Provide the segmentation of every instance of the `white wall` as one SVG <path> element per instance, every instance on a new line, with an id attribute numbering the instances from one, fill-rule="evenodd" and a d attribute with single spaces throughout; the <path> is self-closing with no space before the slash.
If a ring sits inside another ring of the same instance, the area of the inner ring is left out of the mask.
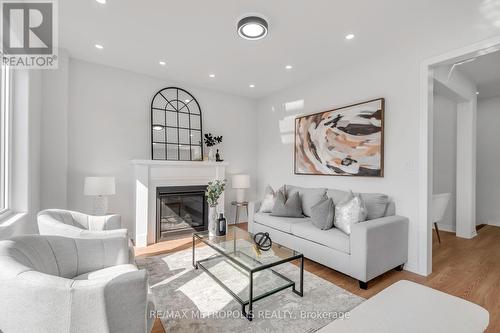
<path id="1" fill-rule="evenodd" d="M 410 217 L 409 261 L 406 269 L 416 270 L 417 254 L 417 227 L 418 207 L 417 203 L 418 185 L 417 161 L 418 147 L 418 130 L 419 116 L 417 111 L 418 69 L 415 65 L 416 61 L 412 56 L 395 59 L 386 58 L 368 61 L 358 66 L 342 69 L 333 74 L 294 87 L 265 99 L 259 105 L 258 126 L 258 189 L 261 194 L 267 184 L 277 187 L 284 183 L 313 187 L 325 187 L 364 192 L 381 192 L 390 195 L 397 204 L 397 214 Z M 293 150 L 294 117 L 298 115 L 327 110 L 336 107 L 372 99 L 382 97 L 386 98 L 385 113 L 385 176 L 381 178 L 335 176 L 306 176 L 293 174 Z M 286 103 L 303 99 L 303 108 L 286 111 Z"/>
<path id="2" fill-rule="evenodd" d="M 499 172 L 500 158 L 499 137 L 500 111 L 500 97 L 488 99 L 479 100 L 477 116 L 477 124 L 478 128 L 477 137 L 477 197 L 476 204 L 477 224 L 490 224 L 500 226 L 500 179 Z"/>
<path id="3" fill-rule="evenodd" d="M 68 122 L 68 92 L 69 58 L 67 54 L 64 50 L 59 50 L 58 66 L 58 70 L 47 70 L 43 72 L 42 81 L 42 93 L 44 97 L 42 101 L 42 123 L 41 125 L 44 129 L 41 134 L 41 155 L 45 157 L 41 160 L 41 191 L 43 194 L 41 197 L 41 209 L 54 208 L 65 208 L 67 205 L 67 184 L 68 162 L 68 130 L 67 126 Z"/>
<path id="4" fill-rule="evenodd" d="M 435 93 L 434 95 L 433 136 L 433 189 L 434 193 L 452 193 L 450 203 L 439 226 L 441 229 L 454 232 L 456 227 L 456 178 L 457 134 L 457 102 L 446 97 Z"/>
<path id="5" fill-rule="evenodd" d="M 162 88 L 178 84 L 126 71 L 73 59 L 69 60 L 68 138 L 68 159 L 67 204 L 68 208 L 87 212 L 91 212 L 91 199 L 83 195 L 84 176 L 97 175 L 112 175 L 116 177 L 117 194 L 109 198 L 109 211 L 121 213 L 126 226 L 133 228 L 133 170 L 130 160 L 135 159 L 151 159 L 150 132 L 150 103 L 154 94 Z M 181 85 L 196 97 L 202 109 L 204 134 L 209 132 L 224 136 L 222 148 L 223 158 L 229 163 L 228 172 L 228 181 L 231 173 L 250 173 L 253 182 L 256 177 L 256 142 L 255 138 L 256 128 L 255 101 L 248 99 Z M 226 215 L 231 208 L 229 201 L 234 200 L 233 190 L 229 188 L 226 197 Z M 58 131 L 59 124 L 46 124 L 45 131 Z"/>

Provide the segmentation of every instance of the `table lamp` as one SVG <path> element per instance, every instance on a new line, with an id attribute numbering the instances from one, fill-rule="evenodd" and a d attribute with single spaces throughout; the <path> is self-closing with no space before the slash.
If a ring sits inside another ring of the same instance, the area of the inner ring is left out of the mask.
<path id="1" fill-rule="evenodd" d="M 108 200 L 107 196 L 115 194 L 115 177 L 86 177 L 84 185 L 84 195 L 89 196 L 94 196 L 93 203 L 93 214 L 100 216 L 107 214 L 108 204 Z"/>
<path id="2" fill-rule="evenodd" d="M 250 188 L 250 176 L 246 174 L 240 174 L 238 175 L 233 175 L 232 180 L 232 188 L 237 190 L 236 191 L 236 201 L 239 203 L 245 202 L 245 189 Z"/>

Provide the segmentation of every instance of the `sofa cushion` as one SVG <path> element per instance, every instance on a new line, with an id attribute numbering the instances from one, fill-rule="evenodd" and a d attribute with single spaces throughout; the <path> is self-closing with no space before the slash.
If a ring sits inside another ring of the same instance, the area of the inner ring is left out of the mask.
<path id="1" fill-rule="evenodd" d="M 349 191 L 346 191 L 334 189 L 328 189 L 326 192 L 326 196 L 332 199 L 335 205 L 336 205 L 346 198 L 346 197 L 349 193 Z"/>
<path id="2" fill-rule="evenodd" d="M 285 185 L 286 193 L 289 198 L 293 193 L 298 192 L 301 200 L 302 206 L 302 210 L 304 215 L 310 217 L 312 212 L 311 211 L 311 207 L 315 205 L 325 197 L 326 192 L 326 188 L 309 188 L 299 187 L 291 185 Z"/>
<path id="3" fill-rule="evenodd" d="M 291 226 L 298 223 L 304 222 L 306 221 L 310 223 L 312 219 L 305 217 L 300 218 L 280 217 L 272 216 L 268 213 L 257 212 L 254 216 L 254 220 L 255 222 L 272 228 L 286 233 L 291 233 Z"/>
<path id="4" fill-rule="evenodd" d="M 386 211 L 389 200 L 389 198 L 387 195 L 379 193 L 360 193 L 361 197 L 365 204 L 367 211 L 367 220 L 377 219 L 385 216 Z"/>
<path id="5" fill-rule="evenodd" d="M 326 195 L 323 200 L 312 206 L 311 210 L 311 214 L 312 224 L 316 227 L 322 230 L 327 230 L 332 228 L 334 223 L 335 206 L 331 198 L 327 198 Z"/>
<path id="6" fill-rule="evenodd" d="M 346 253 L 350 253 L 350 237 L 335 227 L 328 230 L 321 230 L 317 228 L 311 223 L 307 221 L 302 222 L 291 225 L 291 231 L 293 235 L 328 247 Z"/>
<path id="7" fill-rule="evenodd" d="M 124 264 L 120 265 L 112 266 L 94 271 L 79 275 L 73 278 L 75 280 L 86 280 L 107 279 L 111 279 L 115 277 L 120 276 L 121 274 L 138 270 L 136 266 L 131 264 Z"/>
<path id="8" fill-rule="evenodd" d="M 299 218 L 303 217 L 301 204 L 300 197 L 298 192 L 293 193 L 289 196 L 287 198 L 282 191 L 278 191 L 276 195 L 276 201 L 271 213 L 272 216 L 285 217 L 292 217 Z"/>

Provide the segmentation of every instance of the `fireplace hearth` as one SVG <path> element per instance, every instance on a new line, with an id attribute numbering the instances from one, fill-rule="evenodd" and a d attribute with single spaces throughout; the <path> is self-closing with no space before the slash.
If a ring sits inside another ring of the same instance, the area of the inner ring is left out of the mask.
<path id="1" fill-rule="evenodd" d="M 156 235 L 156 242 L 171 239 L 194 232 L 207 230 L 208 224 L 208 205 L 206 201 L 205 194 L 207 186 L 177 186 L 157 187 L 157 203 L 156 226 L 157 230 Z"/>

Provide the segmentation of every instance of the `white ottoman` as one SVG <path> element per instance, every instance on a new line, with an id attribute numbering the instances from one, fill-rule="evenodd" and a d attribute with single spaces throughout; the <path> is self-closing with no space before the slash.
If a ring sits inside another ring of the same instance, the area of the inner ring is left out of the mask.
<path id="1" fill-rule="evenodd" d="M 318 333 L 340 332 L 345 333 L 383 332 L 388 333 L 402 332 L 409 333 L 438 332 L 447 333 L 451 332 L 456 333 L 477 333 L 486 331 L 489 321 L 489 314 L 487 310 L 475 304 L 459 298 L 410 281 L 402 280 L 392 285 L 350 311 L 350 319 L 337 320 L 322 328 Z"/>

